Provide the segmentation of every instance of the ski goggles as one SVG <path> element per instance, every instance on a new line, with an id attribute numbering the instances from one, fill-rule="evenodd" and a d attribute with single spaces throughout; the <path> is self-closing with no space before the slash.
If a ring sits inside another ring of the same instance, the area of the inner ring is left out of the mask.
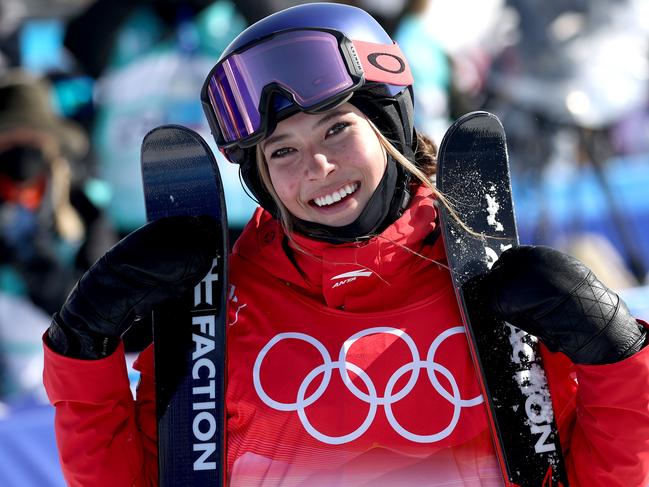
<path id="1" fill-rule="evenodd" d="M 396 43 L 386 45 L 348 39 L 339 31 L 302 29 L 281 32 L 227 56 L 219 61 L 209 74 L 201 90 L 201 101 L 217 145 L 228 156 L 228 148 L 244 148 L 253 146 L 262 140 L 273 128 L 273 123 L 297 111 L 316 113 L 330 109 L 348 98 L 353 92 L 366 83 L 373 82 L 406 87 L 414 82 L 405 57 Z"/>

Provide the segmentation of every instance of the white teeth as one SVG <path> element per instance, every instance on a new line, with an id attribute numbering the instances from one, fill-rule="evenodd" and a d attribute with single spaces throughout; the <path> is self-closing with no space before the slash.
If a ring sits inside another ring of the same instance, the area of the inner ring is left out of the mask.
<path id="1" fill-rule="evenodd" d="M 318 197 L 314 199 L 315 204 L 320 207 L 330 205 L 341 200 L 358 189 L 358 185 L 355 183 L 349 184 L 338 190 L 329 195 L 322 197 Z"/>

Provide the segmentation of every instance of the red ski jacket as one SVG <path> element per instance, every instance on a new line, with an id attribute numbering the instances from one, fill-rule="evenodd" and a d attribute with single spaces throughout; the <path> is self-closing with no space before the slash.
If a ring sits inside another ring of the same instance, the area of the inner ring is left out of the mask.
<path id="1" fill-rule="evenodd" d="M 297 236 L 289 243 L 277 221 L 259 209 L 238 241 L 231 257 L 226 405 L 228 485 L 233 486 L 468 486 L 503 486 L 487 427 L 487 419 L 445 262 L 444 249 L 435 224 L 436 213 L 427 190 L 421 189 L 404 215 L 378 237 L 359 243 L 333 245 Z M 65 477 L 71 485 L 156 485 L 157 477 L 152 347 L 141 353 L 135 366 L 142 372 L 136 401 L 131 398 L 121 349 L 100 361 L 80 361 L 59 356 L 46 347 L 44 380 L 51 401 L 56 407 L 56 434 Z M 571 486 L 646 487 L 649 482 L 649 349 L 614 365 L 574 366 L 565 356 L 542 350 Z"/>

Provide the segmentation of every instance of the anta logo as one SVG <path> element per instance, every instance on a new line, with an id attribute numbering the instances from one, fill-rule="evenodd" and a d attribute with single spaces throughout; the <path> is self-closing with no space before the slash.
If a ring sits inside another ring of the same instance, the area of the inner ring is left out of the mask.
<path id="1" fill-rule="evenodd" d="M 372 271 L 364 270 L 356 270 L 334 276 L 330 280 L 340 280 L 334 284 L 333 284 L 332 288 L 336 288 L 343 285 L 355 281 L 359 277 L 368 277 L 372 275 Z"/>

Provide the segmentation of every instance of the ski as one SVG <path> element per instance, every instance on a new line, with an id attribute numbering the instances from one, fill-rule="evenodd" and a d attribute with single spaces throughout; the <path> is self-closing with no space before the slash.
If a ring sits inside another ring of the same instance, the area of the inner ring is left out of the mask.
<path id="1" fill-rule="evenodd" d="M 173 302 L 165 304 L 153 311 L 153 325 L 158 445 L 159 486 L 164 487 L 181 486 L 224 486 L 224 450 L 225 334 L 227 279 L 227 220 L 223 189 L 216 161 L 206 142 L 195 132 L 182 126 L 166 125 L 151 130 L 144 138 L 141 149 L 141 163 L 147 220 L 180 215 L 210 215 L 219 223 L 221 236 L 212 268 L 195 289 Z"/>
<path id="2" fill-rule="evenodd" d="M 486 312 L 467 281 L 487 271 L 503 251 L 518 244 L 504 129 L 496 116 L 486 112 L 472 112 L 461 117 L 448 129 L 441 142 L 438 156 L 437 187 L 450 204 L 452 211 L 439 204 L 442 232 L 456 294 L 466 329 L 473 360 L 477 370 L 488 413 L 494 445 L 507 487 L 568 486 L 549 392 L 536 338 Z"/>

